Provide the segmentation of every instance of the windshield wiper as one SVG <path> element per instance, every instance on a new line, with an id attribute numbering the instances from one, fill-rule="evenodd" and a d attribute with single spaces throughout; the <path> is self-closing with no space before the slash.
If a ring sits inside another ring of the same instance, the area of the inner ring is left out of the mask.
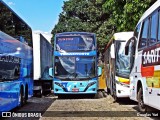
<path id="1" fill-rule="evenodd" d="M 65 77 L 55 76 L 55 78 L 65 80 L 70 78 L 65 78 L 67 77 L 63 78 Z"/>
<path id="2" fill-rule="evenodd" d="M 97 76 L 89 77 L 91 76 L 87 76 L 83 78 L 78 78 L 81 79 L 86 80 L 91 79 Z"/>
<path id="3" fill-rule="evenodd" d="M 67 75 L 69 76 L 65 79 L 68 80 L 66 79 L 73 80 L 80 80 L 80 78 L 77 78 L 78 74 L 79 73 L 71 73 Z M 71 78 L 71 76 L 72 76 L 72 77 Z"/>
<path id="4" fill-rule="evenodd" d="M 76 77 L 71 77 L 73 78 L 69 77 L 75 75 L 72 73 L 65 76 L 66 77 L 62 76 L 64 77 L 56 76 L 54 77 L 61 80 L 71 80 L 76 79 L 77 75 Z"/>

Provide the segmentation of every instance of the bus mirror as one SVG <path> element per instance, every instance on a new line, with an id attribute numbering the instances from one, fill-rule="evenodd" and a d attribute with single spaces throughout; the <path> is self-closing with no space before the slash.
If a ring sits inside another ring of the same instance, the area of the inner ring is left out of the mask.
<path id="1" fill-rule="evenodd" d="M 136 44 L 136 40 L 135 37 L 131 37 L 128 41 L 125 46 L 125 55 L 128 55 L 129 54 L 129 50 L 131 47 L 131 50 L 134 54 L 134 49 Z"/>
<path id="2" fill-rule="evenodd" d="M 115 58 L 115 54 L 114 43 L 113 45 L 112 43 L 110 52 L 111 58 Z"/>
<path id="3" fill-rule="evenodd" d="M 128 50 L 129 52 L 129 46 L 125 46 L 125 55 L 128 55 L 129 54 Z"/>
<path id="4" fill-rule="evenodd" d="M 27 68 L 23 68 L 22 75 L 22 77 L 26 77 L 27 75 Z"/>
<path id="5" fill-rule="evenodd" d="M 53 78 L 53 68 L 49 68 L 49 76 L 52 76 Z"/>
<path id="6" fill-rule="evenodd" d="M 98 77 L 101 76 L 102 72 L 102 67 L 98 67 Z"/>

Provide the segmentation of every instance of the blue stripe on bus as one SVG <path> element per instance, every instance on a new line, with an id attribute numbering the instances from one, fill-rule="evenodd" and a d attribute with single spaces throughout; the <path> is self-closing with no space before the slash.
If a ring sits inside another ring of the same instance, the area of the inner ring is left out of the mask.
<path id="1" fill-rule="evenodd" d="M 54 51 L 54 55 L 57 56 L 95 56 L 97 54 L 96 51 L 86 52 L 67 52 L 61 53 L 57 51 Z"/>

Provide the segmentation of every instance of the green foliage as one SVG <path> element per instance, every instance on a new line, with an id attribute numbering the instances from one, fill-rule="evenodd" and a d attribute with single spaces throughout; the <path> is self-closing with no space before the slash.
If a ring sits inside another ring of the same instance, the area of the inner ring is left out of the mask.
<path id="1" fill-rule="evenodd" d="M 114 32 L 127 31 L 133 31 L 138 21 L 146 9 L 147 9 L 157 0 L 145 0 L 147 1 L 139 0 L 70 0 L 64 2 L 63 11 L 59 16 L 59 21 L 57 25 L 56 24 L 52 31 L 53 36 L 57 33 L 64 32 L 79 31 L 96 33 L 98 46 L 100 52 L 104 52 L 103 51 L 107 43 L 110 39 L 112 36 Z M 52 38 L 52 42 L 53 44 L 53 40 Z"/>

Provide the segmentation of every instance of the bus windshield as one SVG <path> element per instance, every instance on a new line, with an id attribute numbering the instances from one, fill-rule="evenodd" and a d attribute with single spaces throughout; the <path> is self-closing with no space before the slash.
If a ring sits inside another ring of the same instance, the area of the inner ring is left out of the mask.
<path id="1" fill-rule="evenodd" d="M 62 79 L 84 79 L 91 78 L 95 77 L 96 73 L 95 75 L 95 57 L 56 57 L 55 60 L 55 77 Z"/>
<path id="2" fill-rule="evenodd" d="M 95 50 L 95 40 L 93 34 L 92 36 L 90 35 L 81 35 L 73 36 L 69 35 L 71 36 L 60 36 L 56 38 L 56 50 L 60 52 L 69 51 L 79 51 L 86 50 L 84 51 L 89 50 Z"/>
<path id="3" fill-rule="evenodd" d="M 129 66 L 131 66 L 130 63 L 130 59 L 129 55 L 125 55 L 125 46 L 126 42 L 116 42 L 116 73 L 120 75 L 122 75 L 128 77 L 130 72 L 131 67 Z"/>

